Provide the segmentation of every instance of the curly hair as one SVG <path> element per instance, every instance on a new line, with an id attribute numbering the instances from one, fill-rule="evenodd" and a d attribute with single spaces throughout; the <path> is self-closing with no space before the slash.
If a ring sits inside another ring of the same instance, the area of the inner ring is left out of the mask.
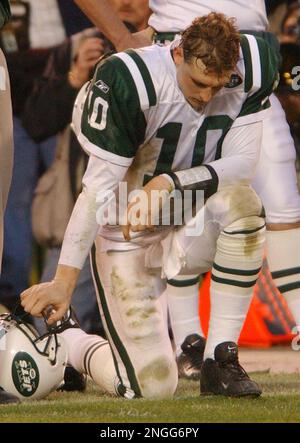
<path id="1" fill-rule="evenodd" d="M 227 18 L 224 14 L 212 12 L 209 14 L 195 19 L 192 23 L 182 34 L 180 46 L 183 48 L 184 58 L 187 63 L 194 57 L 202 61 L 206 67 L 206 72 L 213 72 L 220 76 L 225 71 L 233 71 L 237 63 L 239 57 L 240 35 L 235 23 L 235 18 Z"/>

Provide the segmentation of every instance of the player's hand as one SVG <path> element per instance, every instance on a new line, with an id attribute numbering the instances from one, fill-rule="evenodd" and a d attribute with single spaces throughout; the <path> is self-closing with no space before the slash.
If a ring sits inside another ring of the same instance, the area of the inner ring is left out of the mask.
<path id="1" fill-rule="evenodd" d="M 138 48 L 147 46 L 151 46 L 154 32 L 153 28 L 149 27 L 144 30 L 131 34 L 125 39 L 123 38 L 116 46 L 117 51 L 123 51 L 129 48 Z"/>
<path id="2" fill-rule="evenodd" d="M 79 48 L 77 53 L 76 58 L 71 68 L 69 75 L 69 81 L 71 85 L 75 88 L 79 88 L 85 84 L 90 78 L 91 71 L 98 60 L 103 54 L 104 48 L 104 43 L 102 39 L 95 37 L 87 37 L 81 44 Z"/>
<path id="3" fill-rule="evenodd" d="M 122 227 L 122 230 L 125 240 L 129 241 L 131 237 L 129 231 L 136 232 L 147 230 L 153 230 L 154 226 L 158 225 L 159 215 L 163 206 L 169 197 L 169 195 L 173 188 L 169 181 L 164 176 L 160 175 L 150 180 L 135 196 L 129 204 L 127 208 L 127 215 L 126 213 L 127 224 Z"/>
<path id="4" fill-rule="evenodd" d="M 70 305 L 72 292 L 70 291 L 67 283 L 60 280 L 53 280 L 53 281 L 36 285 L 33 286 L 22 292 L 21 297 L 21 303 L 25 311 L 36 317 L 41 317 L 44 311 L 51 305 L 53 309 L 46 323 L 50 325 L 61 319 L 69 307 Z"/>

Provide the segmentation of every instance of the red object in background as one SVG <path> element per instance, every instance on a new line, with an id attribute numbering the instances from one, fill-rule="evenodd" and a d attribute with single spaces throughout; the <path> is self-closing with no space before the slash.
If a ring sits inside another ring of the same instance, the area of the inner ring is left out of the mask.
<path id="1" fill-rule="evenodd" d="M 290 332 L 295 325 L 293 318 L 283 297 L 279 292 L 273 282 L 268 268 L 265 261 L 263 267 L 256 285 L 254 289 L 254 294 L 247 317 L 242 330 L 239 341 L 239 345 L 245 346 L 268 347 L 275 344 L 291 342 L 294 336 Z M 210 307 L 209 286 L 210 288 L 210 272 L 204 278 L 200 290 L 200 301 L 199 312 L 203 331 L 207 336 Z"/>

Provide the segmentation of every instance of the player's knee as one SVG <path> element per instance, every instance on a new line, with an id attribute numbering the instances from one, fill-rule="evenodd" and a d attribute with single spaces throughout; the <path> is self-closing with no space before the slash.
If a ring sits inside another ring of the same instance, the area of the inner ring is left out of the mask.
<path id="1" fill-rule="evenodd" d="M 176 362 L 173 356 L 167 356 L 163 354 L 157 356 L 148 363 L 139 371 L 137 375 L 142 396 L 145 398 L 167 398 L 172 397 L 176 389 L 178 381 L 178 374 Z"/>
<path id="2" fill-rule="evenodd" d="M 262 204 L 260 199 L 254 190 L 249 185 L 235 185 L 231 186 L 227 186 L 223 188 L 207 201 L 207 208 L 210 213 L 213 213 L 213 219 L 219 222 L 221 226 L 227 226 L 236 221 L 247 217 L 256 216 L 260 216 L 262 209 Z"/>
<path id="3" fill-rule="evenodd" d="M 256 216 L 260 216 L 262 212 L 262 204 L 260 199 L 252 187 L 245 185 L 237 185 L 235 186 L 231 186 L 228 190 L 228 195 L 229 213 L 232 220 L 240 220 L 246 217 Z"/>

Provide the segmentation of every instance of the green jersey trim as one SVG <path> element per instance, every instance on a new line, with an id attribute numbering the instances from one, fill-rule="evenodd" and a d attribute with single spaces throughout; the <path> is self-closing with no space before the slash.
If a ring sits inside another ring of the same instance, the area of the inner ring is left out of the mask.
<path id="1" fill-rule="evenodd" d="M 140 90 L 146 92 L 147 101 L 144 96 L 143 105 L 141 103 L 141 108 L 144 110 L 157 104 L 157 98 L 155 88 L 152 79 L 151 75 L 145 63 L 140 56 L 136 52 L 132 50 L 127 51 L 116 55 L 125 63 L 131 73 L 133 78 L 136 83 L 138 91 Z"/>
<path id="2" fill-rule="evenodd" d="M 138 86 L 126 63 L 119 56 L 115 55 L 106 60 L 98 66 L 91 84 L 84 106 L 81 122 L 81 128 L 82 136 L 80 137 L 85 149 L 97 156 L 120 165 L 129 166 L 139 147 L 143 142 L 145 137 L 146 121 L 143 111 L 139 105 L 144 102 L 145 93 Z"/>
<path id="3" fill-rule="evenodd" d="M 125 53 L 121 53 L 114 56 L 121 60 L 130 73 L 132 80 L 135 84 L 139 99 L 140 105 L 141 110 L 144 111 L 148 109 L 150 105 L 147 91 L 146 86 L 143 79 L 141 74 L 137 66 L 134 62 L 130 56 Z"/>
<path id="4" fill-rule="evenodd" d="M 257 42 L 259 51 L 262 68 L 261 72 L 262 80 L 262 86 L 266 86 L 270 93 L 273 92 L 274 87 L 274 83 L 277 78 L 278 72 L 278 60 L 276 52 L 275 54 L 275 49 L 271 49 L 271 47 L 265 41 L 258 37 Z"/>
<path id="5" fill-rule="evenodd" d="M 132 50 L 128 50 L 127 52 L 130 57 L 134 60 L 140 71 L 143 77 L 146 87 L 149 100 L 149 105 L 151 106 L 155 106 L 157 102 L 157 100 L 155 88 L 152 79 L 151 75 L 145 63 L 140 56 L 136 52 Z"/>
<path id="6" fill-rule="evenodd" d="M 121 166 L 128 167 L 132 164 L 134 157 L 130 158 L 121 156 L 104 149 L 97 145 L 93 143 L 81 132 L 77 137 L 79 142 L 84 150 L 89 155 L 91 154 L 97 157 L 116 165 Z"/>
<path id="7" fill-rule="evenodd" d="M 245 79 L 249 74 L 249 70 L 252 70 L 252 86 L 248 93 L 248 97 L 244 103 L 238 117 L 243 117 L 247 115 L 259 112 L 270 107 L 269 97 L 273 91 L 277 75 L 278 60 L 275 51 L 269 46 L 267 42 L 260 38 L 257 38 L 251 35 L 243 35 L 244 41 L 247 39 L 251 55 L 251 64 L 248 58 L 244 60 L 245 66 Z"/>
<path id="8" fill-rule="evenodd" d="M 252 62 L 250 46 L 247 38 L 245 35 L 241 35 L 241 47 L 244 59 L 244 64 L 246 69 L 247 66 L 249 68 L 245 70 L 244 90 L 247 94 L 251 89 L 253 84 L 253 73 Z"/>
<path id="9" fill-rule="evenodd" d="M 245 91 L 250 95 L 254 94 L 258 90 L 259 90 L 262 84 L 261 60 L 259 50 L 257 39 L 251 35 L 244 35 L 243 37 L 247 40 L 250 52 L 250 58 L 245 59 Z M 250 77 L 252 80 L 252 84 L 251 88 L 247 90 L 248 84 L 246 88 L 246 79 Z M 249 54 L 246 55 L 249 57 Z"/>

